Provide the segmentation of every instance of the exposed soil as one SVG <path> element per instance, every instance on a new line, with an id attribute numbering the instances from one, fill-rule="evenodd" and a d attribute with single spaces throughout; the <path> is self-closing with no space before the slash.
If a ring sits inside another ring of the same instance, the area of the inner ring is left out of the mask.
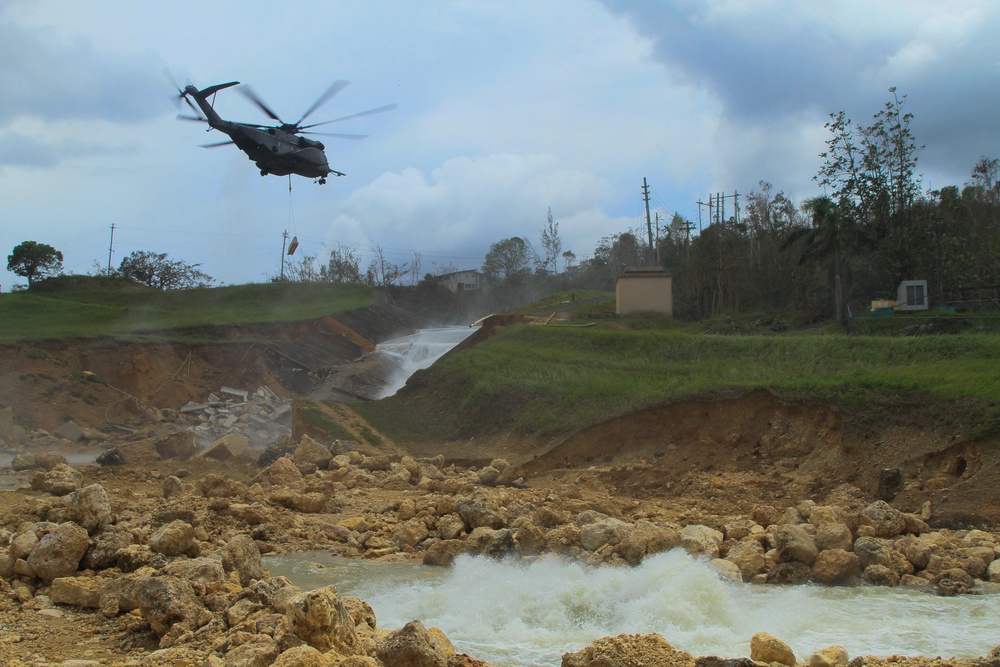
<path id="1" fill-rule="evenodd" d="M 416 447 L 407 450 L 416 457 L 443 455 L 452 461 L 484 461 L 504 457 L 516 466 L 528 486 L 578 489 L 585 500 L 631 502 L 669 520 L 695 520 L 707 524 L 750 511 L 756 505 L 787 506 L 807 498 L 820 502 L 840 498 L 865 503 L 882 497 L 902 511 L 928 513 L 934 527 L 975 527 L 997 530 L 1000 520 L 1000 441 L 966 441 L 952 433 L 896 424 L 861 434 L 844 430 L 845 417 L 826 405 L 789 405 L 763 391 L 711 401 L 687 401 L 647 409 L 593 426 L 559 442 L 508 435 Z M 27 430 L 53 431 L 69 419 L 86 430 L 88 447 L 171 430 L 177 412 L 187 401 L 201 401 L 224 386 L 252 391 L 263 385 L 286 399 L 297 396 L 266 367 L 259 344 L 239 340 L 253 331 L 232 332 L 232 342 L 210 345 L 104 343 L 96 341 L 50 343 L 0 347 L 0 409 L 11 407 L 15 424 Z M 14 625 L 4 625 L 0 643 L 0 657 L 7 642 L 33 646 L 38 655 L 76 657 L 105 661 L 128 660 L 128 641 L 137 642 L 130 616 L 112 620 L 71 609 L 48 616 L 18 615 Z M 86 476 L 105 485 L 123 512 L 131 499 L 160 498 L 163 479 L 177 463 L 163 462 L 146 467 L 94 468 Z M 324 408 L 324 414 L 366 448 L 377 448 L 394 457 L 407 451 L 377 433 L 347 405 Z M 32 492 L 21 495 L 0 494 L 0 514 L 8 525 L 35 520 L 27 508 Z M 229 464 L 201 461 L 193 477 L 215 472 L 236 480 L 247 480 L 255 471 L 245 463 Z M 879 481 L 885 470 L 899 470 L 894 489 Z M 392 503 L 392 492 L 375 493 L 364 502 Z M 296 435 L 309 431 L 309 425 L 296 418 Z M 133 646 L 145 652 L 156 646 L 151 635 L 147 646 Z M 267 335 L 292 334 L 272 328 Z"/>

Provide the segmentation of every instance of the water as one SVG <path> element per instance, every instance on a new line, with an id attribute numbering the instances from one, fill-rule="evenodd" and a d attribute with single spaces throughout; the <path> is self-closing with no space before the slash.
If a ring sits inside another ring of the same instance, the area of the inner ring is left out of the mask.
<path id="1" fill-rule="evenodd" d="M 707 562 L 677 550 L 650 557 L 636 568 L 592 568 L 551 558 L 526 564 L 461 556 L 452 568 L 437 568 L 415 564 L 376 564 L 313 553 L 265 558 L 267 567 L 305 589 L 334 584 L 342 593 L 359 596 L 373 606 L 380 627 L 395 629 L 414 619 L 443 630 L 459 651 L 501 666 L 560 665 L 562 654 L 582 649 L 596 638 L 624 633 L 660 633 L 673 647 L 698 655 L 749 656 L 749 638 L 764 630 L 790 644 L 800 662 L 818 650 L 837 644 L 844 646 L 851 657 L 869 655 L 885 657 L 893 654 L 956 657 L 982 657 L 1000 643 L 1000 594 L 946 598 L 907 589 L 872 587 L 851 588 L 754 586 L 723 581 Z"/>
<path id="2" fill-rule="evenodd" d="M 396 370 L 385 378 L 386 383 L 378 398 L 384 398 L 393 395 L 404 386 L 408 378 L 416 371 L 430 367 L 434 362 L 475 332 L 477 328 L 465 327 L 450 327 L 446 328 L 425 329 L 411 335 L 378 344 L 374 353 L 385 357 Z"/>

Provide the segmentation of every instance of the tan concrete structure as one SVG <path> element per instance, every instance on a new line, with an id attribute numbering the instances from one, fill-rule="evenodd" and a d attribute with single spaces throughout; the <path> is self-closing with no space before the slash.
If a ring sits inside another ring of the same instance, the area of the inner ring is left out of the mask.
<path id="1" fill-rule="evenodd" d="M 627 269 L 616 281 L 616 313 L 620 315 L 638 312 L 654 312 L 672 316 L 672 276 L 660 267 L 644 267 Z"/>

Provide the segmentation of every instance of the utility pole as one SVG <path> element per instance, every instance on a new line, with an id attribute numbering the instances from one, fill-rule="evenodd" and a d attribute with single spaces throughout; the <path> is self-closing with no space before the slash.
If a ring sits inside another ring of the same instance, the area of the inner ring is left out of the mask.
<path id="1" fill-rule="evenodd" d="M 649 264 L 653 265 L 653 238 L 649 206 L 649 187 L 646 179 L 644 176 L 642 189 L 645 206 L 645 212 L 649 245 Z"/>
<path id="2" fill-rule="evenodd" d="M 114 236 L 115 225 L 116 224 L 112 223 L 111 228 L 111 234 L 109 246 L 109 253 L 107 273 L 108 277 L 112 275 L 112 256 Z"/>
<path id="3" fill-rule="evenodd" d="M 284 275 L 285 253 L 286 244 L 288 236 L 287 229 L 282 233 L 283 241 L 281 256 L 280 280 L 284 282 Z"/>

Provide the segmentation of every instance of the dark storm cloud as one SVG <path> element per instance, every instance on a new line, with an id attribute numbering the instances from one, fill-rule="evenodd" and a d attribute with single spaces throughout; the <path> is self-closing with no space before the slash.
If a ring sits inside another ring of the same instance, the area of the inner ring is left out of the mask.
<path id="1" fill-rule="evenodd" d="M 1000 28 L 1000 11 L 986 4 L 969 3 L 935 15 L 926 5 L 839 3 L 823 13 L 800 3 L 698 3 L 681 0 L 642 2 L 631 0 L 602 0 L 611 11 L 626 18 L 637 32 L 651 42 L 651 56 L 673 75 L 712 93 L 722 105 L 727 120 L 738 125 L 760 126 L 791 119 L 826 121 L 829 114 L 843 110 L 856 124 L 867 125 L 891 98 L 890 86 L 907 97 L 905 110 L 914 114 L 912 128 L 921 151 L 919 167 L 929 178 L 955 180 L 967 175 L 980 155 L 1000 156 L 1000 40 L 994 38 Z"/>
<path id="2" fill-rule="evenodd" d="M 0 101 L 0 127 L 4 127 L 19 119 L 36 119 L 44 121 L 103 120 L 119 123 L 137 123 L 169 111 L 169 87 L 160 75 L 154 57 L 142 55 L 127 57 L 98 52 L 88 40 L 80 38 L 68 44 L 29 31 L 0 17 Z"/>

